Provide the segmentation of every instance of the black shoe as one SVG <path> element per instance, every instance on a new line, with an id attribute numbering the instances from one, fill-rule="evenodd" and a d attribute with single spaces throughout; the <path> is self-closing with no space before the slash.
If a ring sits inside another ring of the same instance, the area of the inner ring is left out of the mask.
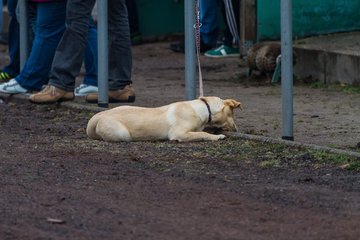
<path id="1" fill-rule="evenodd" d="M 184 51 L 184 43 L 182 40 L 181 42 L 177 42 L 173 43 L 170 44 L 170 48 L 173 52 L 184 53 L 185 49 Z"/>

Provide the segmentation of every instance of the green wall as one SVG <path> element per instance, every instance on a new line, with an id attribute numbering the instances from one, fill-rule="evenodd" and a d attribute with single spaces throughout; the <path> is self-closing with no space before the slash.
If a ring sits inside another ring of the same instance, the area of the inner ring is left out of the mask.
<path id="1" fill-rule="evenodd" d="M 184 32 L 184 1 L 182 0 L 177 1 L 173 0 L 136 0 L 137 5 L 138 9 L 139 19 L 139 27 L 141 32 L 143 36 L 156 36 L 165 35 L 171 33 Z"/>
<path id="2" fill-rule="evenodd" d="M 360 30 L 360 0 L 293 0 L 293 31 L 294 37 L 301 37 L 347 31 Z M 258 40 L 277 39 L 280 37 L 280 0 L 257 0 L 257 6 Z"/>

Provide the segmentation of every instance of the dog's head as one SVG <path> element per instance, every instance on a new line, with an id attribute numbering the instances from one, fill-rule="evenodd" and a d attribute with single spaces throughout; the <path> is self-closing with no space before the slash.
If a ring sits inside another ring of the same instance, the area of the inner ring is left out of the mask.
<path id="1" fill-rule="evenodd" d="M 212 128 L 217 128 L 221 129 L 225 131 L 237 131 L 237 127 L 234 121 L 234 109 L 239 107 L 242 111 L 242 107 L 240 102 L 233 99 L 229 99 L 223 100 L 217 97 L 202 97 L 199 99 L 205 100 L 209 105 L 211 113 L 211 121 L 208 125 Z"/>

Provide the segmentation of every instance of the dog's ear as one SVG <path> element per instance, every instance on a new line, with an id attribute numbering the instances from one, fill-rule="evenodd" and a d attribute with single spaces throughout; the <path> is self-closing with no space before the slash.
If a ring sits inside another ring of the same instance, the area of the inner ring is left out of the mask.
<path id="1" fill-rule="evenodd" d="M 242 105 L 241 103 L 233 99 L 228 99 L 224 100 L 224 105 L 228 106 L 233 109 L 236 108 L 241 108 L 239 109 L 243 110 Z"/>

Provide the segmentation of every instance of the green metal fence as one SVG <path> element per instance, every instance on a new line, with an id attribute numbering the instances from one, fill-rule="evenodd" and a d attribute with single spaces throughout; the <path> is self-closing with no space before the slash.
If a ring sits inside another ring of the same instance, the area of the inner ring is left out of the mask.
<path id="1" fill-rule="evenodd" d="M 139 24 L 140 30 L 143 36 L 154 36 L 165 35 L 171 33 L 184 32 L 184 1 L 166 0 L 136 0 L 139 16 Z"/>
<path id="2" fill-rule="evenodd" d="M 293 0 L 293 33 L 294 37 L 304 37 L 313 35 L 326 34 L 338 32 L 345 32 L 349 31 L 360 30 L 360 0 Z M 257 36 L 258 40 L 275 39 L 279 39 L 280 35 L 280 0 L 257 0 Z"/>

